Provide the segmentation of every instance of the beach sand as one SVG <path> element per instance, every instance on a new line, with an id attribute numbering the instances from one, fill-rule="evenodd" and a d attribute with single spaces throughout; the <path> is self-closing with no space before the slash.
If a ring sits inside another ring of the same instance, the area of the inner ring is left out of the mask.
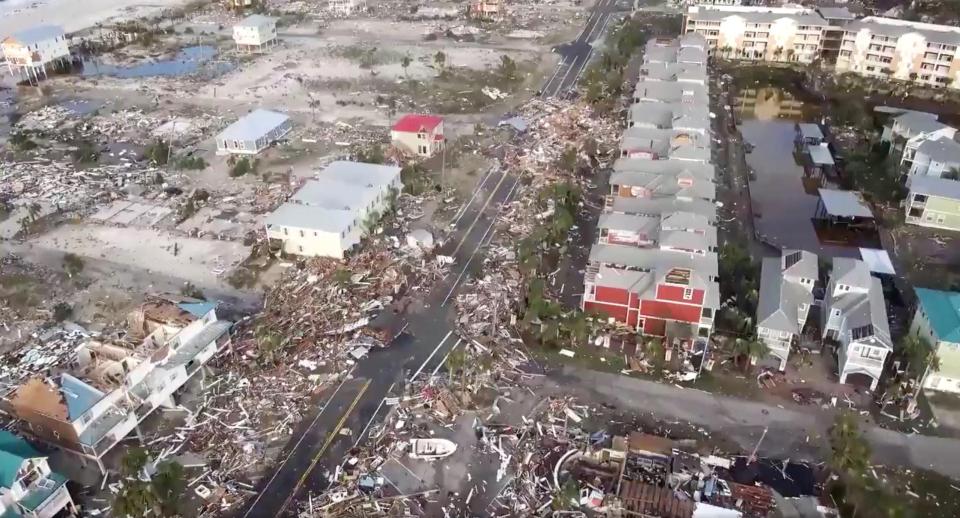
<path id="1" fill-rule="evenodd" d="M 44 24 L 60 25 L 69 33 L 92 27 L 98 23 L 123 19 L 132 19 L 157 13 L 164 9 L 186 4 L 189 0 L 85 0 L 78 2 L 74 0 L 8 0 L 0 3 L 0 38 L 37 25 Z"/>

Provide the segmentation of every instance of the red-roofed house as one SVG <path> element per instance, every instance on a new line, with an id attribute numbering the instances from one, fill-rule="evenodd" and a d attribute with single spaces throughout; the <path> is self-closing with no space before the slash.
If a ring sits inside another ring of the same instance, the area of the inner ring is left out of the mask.
<path id="1" fill-rule="evenodd" d="M 391 130 L 391 138 L 394 145 L 406 151 L 422 157 L 430 157 L 442 150 L 445 142 L 443 130 L 443 120 L 440 116 L 409 114 L 404 116 L 394 124 Z"/>

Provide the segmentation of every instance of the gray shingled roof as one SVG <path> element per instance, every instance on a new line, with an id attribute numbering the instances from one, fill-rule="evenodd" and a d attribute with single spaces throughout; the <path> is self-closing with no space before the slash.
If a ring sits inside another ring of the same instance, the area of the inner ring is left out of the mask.
<path id="1" fill-rule="evenodd" d="M 620 197 L 613 197 L 611 211 L 629 214 L 636 214 L 659 215 L 679 211 L 690 212 L 707 217 L 711 221 L 716 221 L 716 207 L 712 202 L 700 199 L 686 200 L 680 200 L 673 198 L 663 198 L 651 199 Z"/>
<path id="2" fill-rule="evenodd" d="M 762 262 L 757 315 L 757 325 L 776 330 L 799 334 L 799 304 L 811 305 L 813 301 L 812 286 L 805 286 L 799 283 L 799 278 L 818 279 L 818 265 L 816 255 L 805 251 L 784 250 L 780 257 L 764 258 Z M 800 260 L 784 270 L 784 259 L 797 251 L 801 254 Z"/>
<path id="3" fill-rule="evenodd" d="M 654 174 L 667 174 L 676 176 L 682 173 L 686 173 L 698 178 L 709 179 L 715 179 L 715 169 L 712 165 L 672 160 L 649 160 L 645 159 L 624 157 L 616 160 L 613 165 L 613 172 L 638 172 Z"/>
<path id="4" fill-rule="evenodd" d="M 960 200 L 960 181 L 924 175 L 916 175 L 909 178 L 908 183 L 911 193 L 950 198 L 956 200 Z"/>
<path id="5" fill-rule="evenodd" d="M 845 26 L 845 31 L 850 34 L 869 29 L 870 33 L 896 38 L 909 33 L 915 33 L 921 35 L 929 42 L 954 45 L 960 45 L 960 29 L 953 27 L 879 17 L 867 17 L 851 22 Z"/>
<path id="6" fill-rule="evenodd" d="M 701 5 L 689 8 L 686 16 L 692 20 L 719 21 L 735 16 L 743 19 L 750 23 L 772 23 L 782 19 L 788 19 L 793 21 L 798 25 L 828 26 L 828 22 L 818 13 L 812 10 L 802 9 L 729 6 L 715 6 Z"/>
<path id="7" fill-rule="evenodd" d="M 921 153 L 928 156 L 932 160 L 945 163 L 960 163 L 960 144 L 949 138 L 941 137 L 941 138 L 930 140 L 925 140 L 917 147 L 917 154 Z"/>

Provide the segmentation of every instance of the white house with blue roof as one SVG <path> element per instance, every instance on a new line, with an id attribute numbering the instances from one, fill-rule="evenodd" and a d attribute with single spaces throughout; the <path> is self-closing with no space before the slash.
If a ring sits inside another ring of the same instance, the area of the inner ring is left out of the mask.
<path id="1" fill-rule="evenodd" d="M 89 340 L 77 349 L 69 370 L 47 379 L 34 377 L 4 396 L 3 404 L 7 410 L 25 423 L 23 431 L 93 461 L 103 471 L 102 457 L 133 432 L 140 436 L 138 425 L 151 413 L 160 407 L 175 408 L 174 394 L 197 374 L 203 375 L 203 366 L 220 351 L 229 346 L 231 322 L 217 319 L 215 302 L 196 302 L 174 303 L 179 311 L 187 316 L 183 325 L 168 323 L 159 325 L 139 343 Z"/>
<path id="2" fill-rule="evenodd" d="M 960 393 L 960 293 L 922 288 L 915 288 L 918 302 L 910 331 L 919 337 L 924 338 L 934 347 L 936 355 L 939 360 L 939 369 L 935 371 L 928 370 L 923 380 L 923 387 L 927 389 L 947 392 Z"/>
<path id="3" fill-rule="evenodd" d="M 63 476 L 50 470 L 46 456 L 41 454 L 22 438 L 17 436 L 6 430 L 0 430 L 0 518 L 28 517 L 35 518 L 50 518 L 65 510 L 71 514 L 75 513 L 74 503 L 66 485 L 67 479 Z"/>
<path id="4" fill-rule="evenodd" d="M 0 45 L 11 75 L 25 75 L 32 80 L 39 80 L 41 75 L 46 77 L 49 64 L 68 64 L 70 53 L 66 37 L 62 27 L 53 25 L 39 25 L 5 37 Z"/>

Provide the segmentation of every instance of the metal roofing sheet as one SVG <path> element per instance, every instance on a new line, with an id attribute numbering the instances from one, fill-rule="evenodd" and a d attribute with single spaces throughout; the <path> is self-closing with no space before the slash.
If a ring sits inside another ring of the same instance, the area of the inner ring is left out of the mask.
<path id="1" fill-rule="evenodd" d="M 285 123 L 290 118 L 285 114 L 263 109 L 256 109 L 236 121 L 223 130 L 218 136 L 218 139 L 244 141 L 254 141 L 268 133 L 275 128 Z"/>

